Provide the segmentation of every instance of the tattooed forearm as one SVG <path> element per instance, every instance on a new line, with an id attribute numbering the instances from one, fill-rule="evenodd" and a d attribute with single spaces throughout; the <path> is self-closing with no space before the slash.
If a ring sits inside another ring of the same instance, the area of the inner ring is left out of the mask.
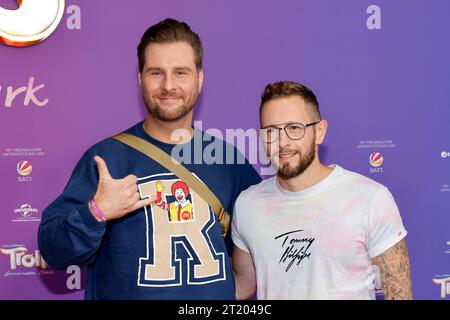
<path id="1" fill-rule="evenodd" d="M 394 246 L 378 256 L 372 259 L 374 265 L 378 266 L 380 270 L 380 274 L 382 289 L 386 300 L 401 299 L 412 299 L 412 291 L 409 258 L 405 240 L 403 239 Z"/>

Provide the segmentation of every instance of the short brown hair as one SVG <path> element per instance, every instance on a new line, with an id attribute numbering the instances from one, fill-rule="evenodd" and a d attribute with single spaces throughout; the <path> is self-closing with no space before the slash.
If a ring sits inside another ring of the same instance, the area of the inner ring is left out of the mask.
<path id="1" fill-rule="evenodd" d="M 304 100 L 306 104 L 312 107 L 311 111 L 314 116 L 318 116 L 318 120 L 322 119 L 321 118 L 318 101 L 315 95 L 312 90 L 301 84 L 293 82 L 287 81 L 281 81 L 279 82 L 271 83 L 266 86 L 261 97 L 260 110 L 260 114 L 265 103 L 271 100 L 279 98 L 295 96 L 299 96 Z"/>
<path id="2" fill-rule="evenodd" d="M 202 62 L 203 50 L 200 38 L 196 33 L 192 31 L 188 24 L 169 18 L 168 18 L 148 28 L 143 35 L 137 49 L 139 67 L 139 71 L 142 72 L 145 64 L 145 50 L 148 45 L 152 43 L 161 43 L 184 42 L 188 43 L 193 47 L 195 58 L 195 63 L 198 70 L 202 70 Z"/>

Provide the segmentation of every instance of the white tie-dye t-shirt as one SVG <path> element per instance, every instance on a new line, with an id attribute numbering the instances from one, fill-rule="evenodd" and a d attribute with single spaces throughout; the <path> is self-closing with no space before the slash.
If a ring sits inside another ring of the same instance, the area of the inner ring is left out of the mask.
<path id="1" fill-rule="evenodd" d="M 375 299 L 375 270 L 370 260 L 387 250 L 404 238 L 407 234 L 394 199 L 386 187 L 362 175 L 346 170 L 339 166 L 333 164 L 334 170 L 324 180 L 312 187 L 298 192 L 290 192 L 282 189 L 275 176 L 243 191 L 236 201 L 232 229 L 232 238 L 236 246 L 252 255 L 256 271 L 258 299 Z"/>

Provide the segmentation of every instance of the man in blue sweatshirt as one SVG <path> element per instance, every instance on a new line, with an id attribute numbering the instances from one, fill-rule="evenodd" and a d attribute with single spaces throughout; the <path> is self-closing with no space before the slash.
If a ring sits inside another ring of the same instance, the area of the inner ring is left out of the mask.
<path id="1" fill-rule="evenodd" d="M 91 147 L 81 158 L 62 194 L 45 209 L 38 233 L 39 250 L 51 268 L 62 269 L 74 264 L 87 266 L 86 299 L 235 299 L 235 286 L 228 254 L 231 242 L 229 236 L 223 240 L 219 221 L 204 197 L 159 163 L 127 145 L 112 138 L 108 138 Z M 203 84 L 202 47 L 200 39 L 187 24 L 171 19 L 166 19 L 151 27 L 145 32 L 138 47 L 139 81 L 144 101 L 148 111 L 147 119 L 124 131 L 152 143 L 170 155 L 178 155 L 185 167 L 212 190 L 228 212 L 232 212 L 235 200 L 241 191 L 260 181 L 260 177 L 248 162 L 238 163 L 242 156 L 234 147 L 192 127 L 193 109 Z M 211 164 L 195 161 L 182 161 L 213 144 L 224 146 L 223 158 Z M 227 165 L 224 157 L 232 151 L 235 162 Z"/>

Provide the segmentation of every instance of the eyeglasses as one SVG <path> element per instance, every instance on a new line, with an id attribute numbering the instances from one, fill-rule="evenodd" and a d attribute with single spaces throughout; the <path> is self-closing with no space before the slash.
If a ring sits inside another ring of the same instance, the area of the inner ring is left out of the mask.
<path id="1" fill-rule="evenodd" d="M 307 124 L 299 123 L 288 123 L 284 125 L 284 126 L 280 128 L 274 125 L 267 126 L 263 128 L 259 129 L 260 135 L 264 143 L 272 143 L 276 142 L 279 138 L 281 129 L 282 131 L 283 129 L 289 139 L 294 140 L 300 140 L 305 136 L 306 130 L 309 126 L 315 125 L 321 122 L 321 121 L 312 122 Z"/>

